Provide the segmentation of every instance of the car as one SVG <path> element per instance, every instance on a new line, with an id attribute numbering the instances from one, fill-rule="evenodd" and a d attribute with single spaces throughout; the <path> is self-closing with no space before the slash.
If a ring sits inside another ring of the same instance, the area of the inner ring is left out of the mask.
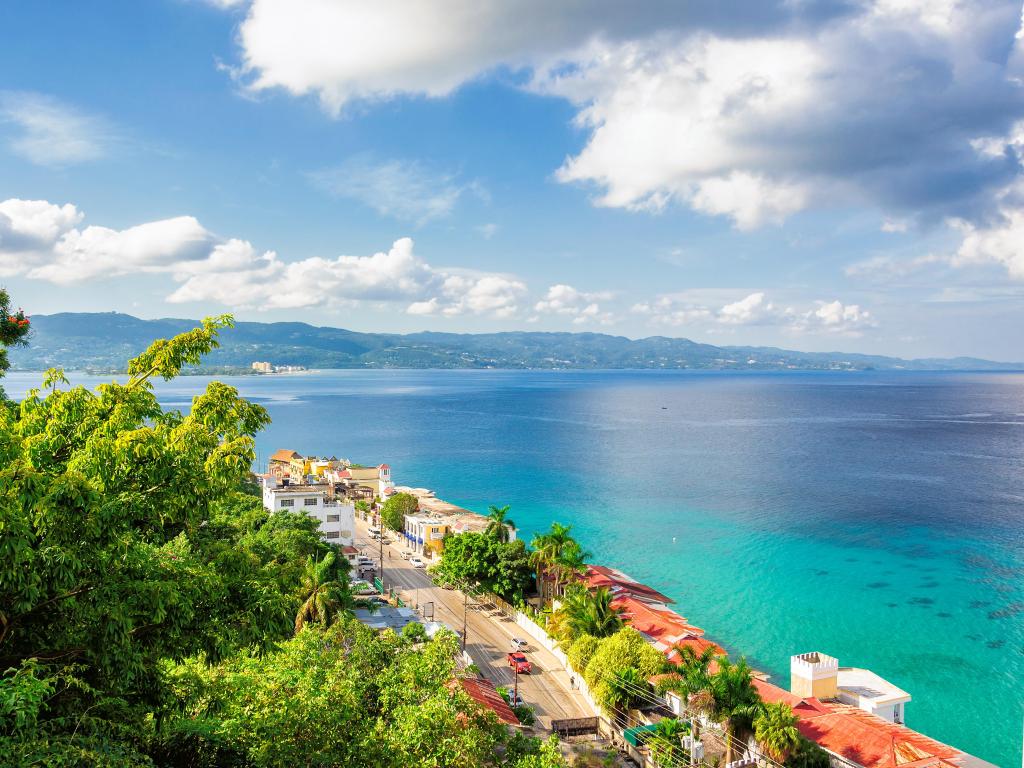
<path id="1" fill-rule="evenodd" d="M 400 553 L 401 557 L 406 560 L 410 559 L 411 556 L 412 558 L 412 553 L 410 551 L 406 550 Z"/>
<path id="2" fill-rule="evenodd" d="M 357 563 L 360 565 L 371 565 L 375 562 L 370 557 L 363 555 L 359 555 L 357 558 Z"/>
<path id="3" fill-rule="evenodd" d="M 425 563 L 421 558 L 417 557 L 410 557 L 409 561 L 411 565 L 415 568 L 425 568 Z"/>
<path id="4" fill-rule="evenodd" d="M 516 637 L 511 638 L 511 646 L 514 651 L 524 651 L 528 649 L 528 645 L 527 641 Z"/>
<path id="5" fill-rule="evenodd" d="M 521 694 L 514 690 L 510 690 L 508 693 L 508 702 L 511 707 L 525 706 L 525 702 Z"/>
<path id="6" fill-rule="evenodd" d="M 524 654 L 520 652 L 511 652 L 507 654 L 508 665 L 513 668 L 514 668 L 517 673 L 530 673 L 532 669 L 532 666 L 530 662 Z"/>

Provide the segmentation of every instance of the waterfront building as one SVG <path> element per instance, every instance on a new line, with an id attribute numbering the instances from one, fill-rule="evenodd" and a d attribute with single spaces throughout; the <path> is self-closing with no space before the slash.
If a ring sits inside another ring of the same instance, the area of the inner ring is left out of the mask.
<path id="1" fill-rule="evenodd" d="M 405 516 L 404 529 L 401 533 L 410 548 L 429 557 L 439 557 L 443 551 L 445 536 L 451 533 L 454 520 L 451 516 L 440 516 L 427 513 Z"/>
<path id="2" fill-rule="evenodd" d="M 287 479 L 278 478 L 272 474 L 262 476 L 264 508 L 272 512 L 279 512 L 283 510 L 302 511 L 318 520 L 321 534 L 328 543 L 344 547 L 354 545 L 355 517 L 355 508 L 353 503 L 347 499 L 335 497 L 333 486 L 321 484 L 293 484 Z"/>
<path id="3" fill-rule="evenodd" d="M 273 367 L 270 362 L 262 361 L 253 361 L 251 365 L 252 370 L 258 373 L 269 373 L 273 372 Z"/>
<path id="4" fill-rule="evenodd" d="M 269 473 L 278 477 L 290 476 L 292 464 L 295 459 L 302 459 L 302 455 L 293 450 L 287 449 L 279 449 L 272 454 L 268 463 L 268 469 Z"/>
<path id="5" fill-rule="evenodd" d="M 839 660 L 822 653 L 813 652 L 791 656 L 791 692 L 802 697 L 813 697 L 823 700 L 836 700 L 856 707 L 894 723 L 904 723 L 904 706 L 912 700 L 910 694 L 867 669 L 839 666 Z"/>

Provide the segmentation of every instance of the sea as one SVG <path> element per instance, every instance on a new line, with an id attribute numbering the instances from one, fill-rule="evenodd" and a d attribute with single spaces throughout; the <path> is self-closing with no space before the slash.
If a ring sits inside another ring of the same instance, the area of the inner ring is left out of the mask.
<path id="1" fill-rule="evenodd" d="M 614 566 L 674 598 L 678 611 L 729 650 L 787 687 L 790 655 L 814 650 L 836 656 L 842 665 L 866 667 L 912 694 L 905 717 L 909 726 L 1001 766 L 1020 766 L 1024 716 L 1024 374 L 883 372 L 747 373 L 670 371 L 455 371 L 363 370 L 220 378 L 268 410 L 274 422 L 257 438 L 260 465 L 278 447 L 370 464 L 388 462 L 397 484 L 433 488 L 439 497 L 483 513 L 492 504 L 509 505 L 520 536 L 529 539 L 555 521 L 570 525 L 594 562 Z M 185 409 L 209 378 L 191 375 L 157 386 L 164 406 Z M 10 397 L 20 397 L 41 375 L 14 372 L 2 381 Z M 72 380 L 91 386 L 104 378 L 81 375 Z"/>

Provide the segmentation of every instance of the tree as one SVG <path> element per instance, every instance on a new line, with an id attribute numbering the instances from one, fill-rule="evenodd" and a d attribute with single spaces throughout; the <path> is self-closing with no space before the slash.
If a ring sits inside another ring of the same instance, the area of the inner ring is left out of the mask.
<path id="1" fill-rule="evenodd" d="M 801 735 L 796 748 L 788 756 L 784 764 L 788 768 L 830 768 L 831 760 L 829 754 L 817 744 Z"/>
<path id="2" fill-rule="evenodd" d="M 605 679 L 604 692 L 602 704 L 613 711 L 618 722 L 625 722 L 626 713 L 630 710 L 641 697 L 643 690 L 647 688 L 646 679 L 633 667 L 628 667 L 624 669 L 617 670 Z"/>
<path id="3" fill-rule="evenodd" d="M 565 622 L 572 637 L 586 635 L 601 638 L 615 634 L 624 625 L 619 609 L 611 605 L 614 597 L 607 588 L 601 587 L 593 591 L 580 590 L 567 597 L 560 610 L 565 612 Z"/>
<path id="4" fill-rule="evenodd" d="M 612 710 L 614 696 L 611 692 L 610 681 L 617 674 L 632 667 L 639 675 L 645 687 L 649 678 L 660 671 L 664 664 L 664 657 L 633 628 L 625 627 L 615 634 L 602 640 L 591 658 L 584 674 L 585 681 L 598 703 Z"/>
<path id="5" fill-rule="evenodd" d="M 396 532 L 404 531 L 404 521 L 406 516 L 414 515 L 418 510 L 418 501 L 415 496 L 408 493 L 397 493 L 389 498 L 385 503 L 381 511 L 381 518 L 385 526 Z"/>
<path id="6" fill-rule="evenodd" d="M 307 561 L 300 597 L 303 601 L 295 618 L 295 632 L 298 633 L 307 623 L 316 622 L 329 626 L 343 606 L 343 585 L 330 577 L 336 557 L 334 552 L 329 552 L 324 559 L 317 562 L 310 556 Z"/>
<path id="7" fill-rule="evenodd" d="M 474 591 L 482 590 L 493 593 L 512 603 L 522 602 L 532 582 L 533 572 L 525 546 L 522 541 L 502 542 L 490 534 L 473 532 L 447 536 L 440 563 L 432 571 L 441 582 L 463 585 Z"/>
<path id="8" fill-rule="evenodd" d="M 572 640 L 568 647 L 566 654 L 569 662 L 577 674 L 584 675 L 592 657 L 600 645 L 602 639 L 586 634 L 578 636 Z"/>
<path id="9" fill-rule="evenodd" d="M 711 682 L 710 665 L 717 655 L 713 647 L 708 647 L 698 655 L 690 646 L 677 646 L 676 651 L 679 655 L 679 661 L 674 675 L 658 686 L 661 691 L 672 690 L 681 695 L 689 711 L 698 715 L 711 716 L 715 709 L 715 700 L 711 690 Z M 699 721 L 695 721 L 694 739 L 699 738 Z"/>
<path id="10" fill-rule="evenodd" d="M 531 556 L 537 573 L 538 586 L 544 599 L 561 594 L 562 588 L 572 573 L 582 572 L 590 553 L 584 551 L 571 535 L 571 527 L 554 522 L 548 532 L 536 535 L 530 544 L 534 551 Z"/>
<path id="11" fill-rule="evenodd" d="M 782 763 L 800 746 L 801 735 L 797 728 L 798 719 L 788 704 L 781 702 L 765 703 L 755 718 L 753 724 L 757 742 L 767 755 L 777 762 Z"/>
<path id="12" fill-rule="evenodd" d="M 73 755 L 98 749 L 108 740 L 122 740 L 127 750 L 165 700 L 164 663 L 199 655 L 213 663 L 244 647 L 265 651 L 291 634 L 296 605 L 275 558 L 264 559 L 239 544 L 241 537 L 259 523 L 254 513 L 236 521 L 223 514 L 254 461 L 253 434 L 269 421 L 264 409 L 239 398 L 234 388 L 212 381 L 186 414 L 160 409 L 151 382 L 156 375 L 169 380 L 217 346 L 217 334 L 232 323 L 225 317 L 205 320 L 201 327 L 169 340 L 160 340 L 128 364 L 128 381 L 102 385 L 95 391 L 69 386 L 61 371 L 51 370 L 17 407 L 0 408 L 0 664 L 4 682 L 32 666 L 32 676 L 54 690 L 34 714 L 36 726 L 15 745 L 2 742 L 1 750 L 41 756 L 42 764 L 89 763 Z"/>
<path id="13" fill-rule="evenodd" d="M 11 310 L 9 294 L 4 289 L 0 287 L 0 378 L 10 367 L 7 352 L 8 347 L 26 345 L 31 322 L 20 308 L 16 312 Z M 0 387 L 0 400 L 4 399 L 3 389 Z"/>
<path id="14" fill-rule="evenodd" d="M 732 762 L 733 745 L 741 733 L 749 731 L 762 706 L 760 695 L 752 682 L 752 673 L 744 658 L 735 664 L 723 656 L 717 660 L 718 668 L 711 678 L 710 691 L 714 700 L 713 717 L 724 726 L 726 743 L 725 764 Z"/>
<path id="15" fill-rule="evenodd" d="M 682 739 L 690 730 L 688 723 L 676 718 L 664 718 L 657 723 L 657 729 L 647 743 L 654 761 L 660 766 L 677 766 L 684 760 L 685 754 L 682 745 Z"/>
<path id="16" fill-rule="evenodd" d="M 507 517 L 510 506 L 497 507 L 496 505 L 491 505 L 487 516 L 488 522 L 486 533 L 494 536 L 503 542 L 507 542 L 509 538 L 509 528 L 516 529 L 515 523 Z"/>

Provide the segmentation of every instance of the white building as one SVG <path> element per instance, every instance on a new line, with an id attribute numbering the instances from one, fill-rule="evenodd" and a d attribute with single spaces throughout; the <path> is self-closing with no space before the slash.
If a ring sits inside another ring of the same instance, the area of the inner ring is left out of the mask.
<path id="1" fill-rule="evenodd" d="M 911 695 L 867 669 L 851 667 L 840 667 L 838 659 L 822 653 L 813 652 L 791 656 L 791 692 L 802 697 L 814 697 L 823 701 L 835 700 L 858 708 L 892 723 L 903 723 L 905 719 L 905 705 L 911 701 Z"/>
<path id="2" fill-rule="evenodd" d="M 355 518 L 354 503 L 347 501 L 328 498 L 328 489 L 323 485 L 314 485 L 282 484 L 278 478 L 264 476 L 263 481 L 263 504 L 271 513 L 283 510 L 302 511 L 319 521 L 321 534 L 327 542 L 342 547 L 354 545 Z"/>

